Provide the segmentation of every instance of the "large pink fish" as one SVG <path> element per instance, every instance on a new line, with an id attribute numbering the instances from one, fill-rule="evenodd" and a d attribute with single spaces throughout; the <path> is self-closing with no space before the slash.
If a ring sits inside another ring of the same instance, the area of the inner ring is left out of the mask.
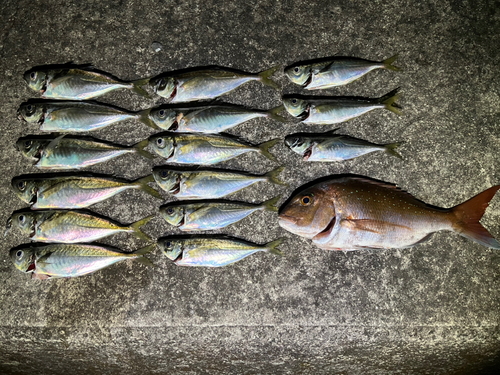
<path id="1" fill-rule="evenodd" d="M 437 208 L 426 204 L 393 185 L 361 177 L 341 177 L 324 181 L 304 190 L 291 199 L 289 203 L 283 207 L 279 216 L 279 224 L 285 229 L 295 234 L 311 239 L 320 248 L 330 250 L 344 250 L 406 248 L 426 241 L 435 232 L 442 230 L 452 231 L 488 247 L 500 249 L 500 244 L 479 222 L 495 193 L 500 189 L 500 185 L 492 187 L 467 201 L 450 209 Z"/>

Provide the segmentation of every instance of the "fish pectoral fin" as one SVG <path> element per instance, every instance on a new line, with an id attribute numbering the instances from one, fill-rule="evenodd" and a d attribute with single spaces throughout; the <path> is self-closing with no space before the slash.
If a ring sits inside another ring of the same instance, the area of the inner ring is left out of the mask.
<path id="1" fill-rule="evenodd" d="M 182 117 L 182 120 L 183 118 L 185 122 L 188 122 L 199 114 L 204 111 L 208 108 L 210 108 L 211 107 L 207 107 L 196 110 L 192 110 L 194 111 L 190 112 Z"/>
<path id="2" fill-rule="evenodd" d="M 368 219 L 341 219 L 341 226 L 347 226 L 351 229 L 358 230 L 380 234 L 389 231 L 394 230 L 396 227 L 401 229 L 412 230 L 409 227 L 391 222 L 384 221 L 380 220 Z"/>
<path id="3" fill-rule="evenodd" d="M 46 154 L 47 154 L 51 151 L 57 148 L 60 142 L 65 136 L 65 134 L 61 135 L 52 140 L 48 145 L 45 150 Z"/>
<path id="4" fill-rule="evenodd" d="M 48 262 L 49 257 L 53 254 L 51 253 L 49 253 L 44 255 L 43 256 L 36 260 L 36 266 L 40 266 L 43 267 L 52 263 Z"/>
<path id="5" fill-rule="evenodd" d="M 335 61 L 333 61 L 329 63 L 320 68 L 321 67 L 314 68 L 312 71 L 313 74 L 319 74 L 327 71 L 333 66 L 334 62 Z"/>

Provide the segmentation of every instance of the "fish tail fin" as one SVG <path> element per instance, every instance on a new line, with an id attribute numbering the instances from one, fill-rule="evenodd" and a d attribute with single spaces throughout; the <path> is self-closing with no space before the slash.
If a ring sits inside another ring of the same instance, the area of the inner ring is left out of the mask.
<path id="1" fill-rule="evenodd" d="M 163 199 L 159 193 L 154 189 L 147 184 L 150 182 L 155 182 L 153 175 L 148 175 L 133 182 L 133 183 L 138 189 L 142 190 L 148 194 L 152 195 L 154 197 L 159 199 Z"/>
<path id="2" fill-rule="evenodd" d="M 153 159 L 154 157 L 155 156 L 143 149 L 148 146 L 149 142 L 148 138 L 144 140 L 139 142 L 132 146 L 131 148 L 140 155 L 149 159 Z"/>
<path id="3" fill-rule="evenodd" d="M 396 61 L 399 56 L 399 54 L 397 54 L 383 61 L 382 63 L 386 69 L 392 70 L 395 71 L 402 71 L 402 69 L 393 65 L 392 64 Z"/>
<path id="4" fill-rule="evenodd" d="M 149 253 L 156 248 L 156 243 L 155 243 L 144 247 L 132 253 L 132 254 L 137 256 L 136 260 L 144 265 L 152 267 L 154 267 L 154 265 L 151 260 L 144 256 Z"/>
<path id="5" fill-rule="evenodd" d="M 500 249 L 500 243 L 483 227 L 479 221 L 482 217 L 491 200 L 494 196 L 496 192 L 500 189 L 500 185 L 492 187 L 463 203 L 452 208 L 451 211 L 454 215 L 454 219 L 452 224 L 454 231 L 462 235 L 463 236 L 490 248 Z"/>
<path id="6" fill-rule="evenodd" d="M 404 142 L 396 142 L 398 143 L 393 143 L 384 145 L 385 149 L 387 154 L 398 157 L 398 158 L 403 159 L 403 157 L 395 150 Z"/>
<path id="7" fill-rule="evenodd" d="M 136 222 L 130 225 L 130 227 L 134 234 L 135 235 L 140 239 L 142 239 L 146 241 L 152 241 L 152 239 L 139 228 L 145 225 L 151 220 L 155 217 L 155 215 L 151 215 Z"/>
<path id="8" fill-rule="evenodd" d="M 265 174 L 266 179 L 270 182 L 276 184 L 281 185 L 288 186 L 288 184 L 277 177 L 284 169 L 284 168 L 285 167 L 281 166 L 279 167 L 278 167 Z"/>
<path id="9" fill-rule="evenodd" d="M 277 121 L 282 122 L 286 122 L 287 120 L 283 117 L 278 114 L 283 111 L 285 109 L 284 105 L 280 105 L 280 106 L 273 108 L 267 111 L 267 116 Z"/>
<path id="10" fill-rule="evenodd" d="M 277 196 L 261 203 L 261 207 L 265 210 L 274 212 L 278 212 L 279 208 L 276 205 L 276 204 L 281 198 L 281 196 Z"/>
<path id="11" fill-rule="evenodd" d="M 380 103 L 384 105 L 386 109 L 395 113 L 399 115 L 403 115 L 401 109 L 396 102 L 399 98 L 400 97 L 399 88 L 396 88 L 396 89 L 392 91 L 378 99 L 376 100 Z"/>
<path id="12" fill-rule="evenodd" d="M 157 130 L 161 129 L 157 126 L 155 124 L 150 118 L 149 116 L 151 109 L 146 109 L 135 113 L 137 114 L 136 115 L 136 119 L 142 123 L 156 130 Z"/>
<path id="13" fill-rule="evenodd" d="M 282 243 L 283 239 L 284 238 L 280 238 L 280 239 L 275 240 L 266 244 L 265 246 L 267 250 L 267 252 L 277 255 L 283 256 L 283 254 L 281 250 L 277 249 L 277 245 L 278 246 Z"/>
<path id="14" fill-rule="evenodd" d="M 277 162 L 277 160 L 274 155 L 273 155 L 269 152 L 269 148 L 273 147 L 276 143 L 278 143 L 280 139 L 274 139 L 263 143 L 259 145 L 258 146 L 260 153 L 262 154 L 272 161 Z"/>
<path id="15" fill-rule="evenodd" d="M 150 82 L 150 78 L 145 78 L 147 79 L 143 79 L 132 81 L 131 82 L 132 85 L 131 90 L 137 94 L 146 98 L 151 99 L 151 97 L 148 93 L 148 92 L 141 88 L 145 85 Z"/>
<path id="16" fill-rule="evenodd" d="M 272 81 L 269 77 L 273 75 L 280 67 L 279 65 L 273 67 L 258 74 L 258 78 L 262 83 L 279 91 L 281 90 L 281 88 L 276 82 Z"/>

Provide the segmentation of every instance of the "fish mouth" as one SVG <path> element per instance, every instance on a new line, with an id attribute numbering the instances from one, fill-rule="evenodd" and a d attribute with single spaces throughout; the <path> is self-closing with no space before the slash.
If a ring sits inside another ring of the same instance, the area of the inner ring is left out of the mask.
<path id="1" fill-rule="evenodd" d="M 31 198 L 27 203 L 31 206 L 32 206 L 37 203 L 37 189 L 33 189 L 33 194 Z"/>
<path id="2" fill-rule="evenodd" d="M 308 147 L 305 151 L 303 155 L 303 160 L 305 161 L 309 160 L 310 156 L 311 158 L 312 153 L 313 145 L 312 145 Z"/>

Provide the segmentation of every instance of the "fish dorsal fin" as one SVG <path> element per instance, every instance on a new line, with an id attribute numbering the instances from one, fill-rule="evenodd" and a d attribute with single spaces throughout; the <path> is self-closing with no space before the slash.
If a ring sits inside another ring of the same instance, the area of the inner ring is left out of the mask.
<path id="1" fill-rule="evenodd" d="M 390 189 L 406 196 L 413 199 L 414 200 L 420 202 L 425 206 L 427 206 L 427 205 L 416 198 L 405 190 L 401 189 L 401 188 L 394 184 L 376 180 L 364 177 L 350 177 L 350 180 L 354 180 L 362 182 L 381 187 L 386 189 Z"/>

